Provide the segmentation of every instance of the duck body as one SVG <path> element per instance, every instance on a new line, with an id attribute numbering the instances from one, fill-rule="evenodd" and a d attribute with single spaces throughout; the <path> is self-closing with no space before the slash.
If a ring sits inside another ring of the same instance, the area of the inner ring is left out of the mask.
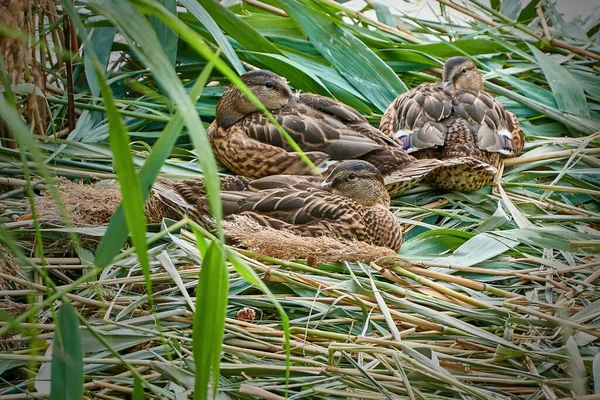
<path id="1" fill-rule="evenodd" d="M 312 94 L 293 95 L 282 78 L 268 71 L 255 71 L 241 76 L 245 83 L 269 109 L 277 121 L 298 145 L 321 172 L 328 173 L 344 160 L 359 159 L 372 163 L 387 179 L 387 187 L 394 196 L 417 183 L 437 164 L 436 160 L 430 161 L 420 161 L 406 152 L 394 141 L 369 124 L 361 114 L 345 104 L 323 96 Z M 241 107 L 236 104 L 248 101 L 237 93 L 238 88 L 230 87 L 224 94 L 217 108 L 216 118 L 207 131 L 215 154 L 221 163 L 235 173 L 254 178 L 283 174 L 302 175 L 316 174 L 293 150 L 275 125 L 261 112 L 248 106 Z M 269 107 L 263 99 L 280 99 Z M 271 82 L 270 94 L 266 94 L 263 86 Z M 245 112 L 232 112 L 237 108 L 244 108 Z"/>
<path id="2" fill-rule="evenodd" d="M 479 189 L 493 179 L 497 172 L 497 168 L 502 157 L 513 157 L 521 152 L 524 144 L 524 136 L 517 119 L 515 115 L 505 110 L 499 101 L 483 90 L 483 82 L 471 59 L 457 57 L 447 61 L 444 71 L 445 76 L 453 80 L 445 83 L 429 83 L 423 84 L 397 97 L 385 112 L 380 124 L 381 131 L 398 142 L 404 150 L 417 158 L 434 158 L 442 161 L 443 165 L 431 172 L 425 180 L 439 188 L 466 192 Z"/>
<path id="3" fill-rule="evenodd" d="M 261 225 L 280 230 L 287 230 L 302 236 L 314 237 L 325 236 L 349 240 L 356 240 L 398 251 L 402 242 L 402 232 L 400 224 L 389 210 L 390 198 L 385 188 L 382 176 L 376 168 L 367 162 L 357 160 L 344 162 L 334 169 L 327 179 L 311 176 L 274 175 L 254 180 L 242 177 L 227 177 L 222 179 L 221 200 L 225 219 L 233 219 L 239 216 L 249 217 Z M 202 179 L 194 179 L 174 183 L 172 188 L 186 204 L 186 211 L 192 218 L 204 223 L 211 217 Z"/>

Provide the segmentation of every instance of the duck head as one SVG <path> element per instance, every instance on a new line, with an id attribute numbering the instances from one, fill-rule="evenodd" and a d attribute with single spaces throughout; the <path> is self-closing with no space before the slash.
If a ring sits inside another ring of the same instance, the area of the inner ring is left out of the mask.
<path id="1" fill-rule="evenodd" d="M 287 105 L 294 105 L 299 99 L 298 95 L 294 94 L 290 88 L 286 80 L 270 71 L 264 70 L 255 70 L 239 76 L 244 83 L 265 106 L 268 110 L 274 110 Z M 226 90 L 216 106 L 216 118 L 218 126 L 224 128 L 228 128 L 243 118 L 259 110 L 243 93 L 236 85 L 230 85 Z"/>
<path id="2" fill-rule="evenodd" d="M 455 89 L 483 90 L 483 80 L 475 64 L 471 59 L 464 57 L 454 57 L 449 59 L 448 59 L 444 65 L 443 76 L 443 85 L 448 86 L 452 85 Z"/>
<path id="3" fill-rule="evenodd" d="M 342 162 L 335 168 L 321 185 L 322 188 L 341 196 L 347 197 L 367 207 L 380 206 L 388 209 L 391 201 L 390 197 L 385 187 L 383 178 L 379 170 L 368 162 L 360 160 L 352 160 Z"/>

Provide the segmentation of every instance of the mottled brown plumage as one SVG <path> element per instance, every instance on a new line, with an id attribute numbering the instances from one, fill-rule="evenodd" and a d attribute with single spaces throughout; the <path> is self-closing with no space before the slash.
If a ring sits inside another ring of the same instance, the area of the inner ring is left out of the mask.
<path id="1" fill-rule="evenodd" d="M 360 159 L 370 162 L 386 177 L 386 184 L 391 194 L 396 195 L 419 182 L 439 162 L 424 160 L 420 161 L 409 155 L 395 142 L 370 125 L 362 115 L 347 105 L 329 98 L 313 94 L 294 95 L 284 79 L 269 71 L 260 70 L 241 75 L 242 80 L 271 112 L 277 121 L 300 147 L 321 172 L 329 172 L 343 160 Z M 263 113 L 259 111 L 237 87 L 230 86 L 219 101 L 216 112 L 216 119 L 207 130 L 214 152 L 219 161 L 235 173 L 253 178 L 282 174 L 299 175 L 310 175 L 315 174 L 293 150 L 277 128 Z"/>
<path id="2" fill-rule="evenodd" d="M 302 236 L 318 237 L 325 236 L 360 241 L 398 251 L 402 240 L 402 231 L 399 223 L 389 209 L 390 197 L 385 187 L 382 175 L 374 166 L 367 162 L 359 160 L 341 162 L 326 179 L 310 176 L 294 176 L 284 175 L 270 176 L 251 181 L 239 177 L 222 180 L 222 187 L 234 190 L 222 190 L 221 195 L 224 217 L 228 219 L 238 216 L 248 216 L 261 225 L 279 229 L 286 229 Z M 187 180 L 175 183 L 172 187 L 185 202 L 185 207 L 178 206 L 185 212 L 202 223 L 206 223 L 210 215 L 207 199 L 204 193 L 204 183 L 200 180 Z M 157 189 L 163 194 L 169 190 Z M 172 200 L 172 194 L 167 196 Z"/>
<path id="3" fill-rule="evenodd" d="M 469 191 L 476 190 L 492 180 L 502 157 L 514 157 L 520 153 L 524 144 L 524 136 L 517 119 L 515 115 L 505 110 L 501 104 L 491 95 L 483 90 L 483 81 L 472 60 L 462 57 L 455 57 L 448 60 L 444 67 L 443 83 L 426 83 L 399 96 L 387 109 L 380 123 L 380 128 L 382 132 L 398 141 L 406 151 L 418 158 L 434 158 L 444 161 L 444 165 L 435 169 L 425 180 L 439 188 L 450 190 Z"/>

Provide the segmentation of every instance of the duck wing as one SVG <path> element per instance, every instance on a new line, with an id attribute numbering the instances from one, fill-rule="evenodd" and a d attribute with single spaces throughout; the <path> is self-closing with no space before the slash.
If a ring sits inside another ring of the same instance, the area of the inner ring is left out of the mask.
<path id="1" fill-rule="evenodd" d="M 419 86 L 397 97 L 385 112 L 380 123 L 380 129 L 384 134 L 394 138 L 408 153 L 444 144 L 448 130 L 447 118 L 452 114 L 452 98 L 451 93 L 439 84 L 428 83 Z"/>
<path id="2" fill-rule="evenodd" d="M 251 181 L 248 186 L 250 190 L 256 191 L 274 189 L 312 190 L 321 190 L 321 183 L 323 182 L 323 178 L 312 176 L 279 175 L 272 175 L 274 176 L 269 176 L 259 179 Z"/>
<path id="3" fill-rule="evenodd" d="M 465 119 L 469 124 L 478 148 L 485 151 L 499 153 L 505 156 L 514 156 L 522 150 L 524 138 L 519 124 L 514 114 L 505 111 L 501 103 L 490 94 L 484 91 L 461 90 L 456 92 L 453 102 L 453 108 L 456 117 Z"/>
<path id="4" fill-rule="evenodd" d="M 333 159 L 353 159 L 358 158 L 374 150 L 382 148 L 380 144 L 354 130 L 346 124 L 333 116 L 327 114 L 303 104 L 280 108 L 271 112 L 277 121 L 300 147 L 305 151 L 319 151 L 327 154 Z M 256 140 L 260 142 L 281 148 L 289 152 L 294 151 L 276 127 L 262 113 L 255 113 L 241 121 L 239 125 L 249 138 Z"/>
<path id="5" fill-rule="evenodd" d="M 270 175 L 279 174 L 312 175 L 316 173 L 304 161 L 297 152 L 289 152 L 285 149 L 248 137 L 248 130 L 238 124 L 227 129 L 219 128 L 214 121 L 206 131 L 210 138 L 213 151 L 221 163 L 235 173 L 253 178 L 259 178 Z M 326 169 L 331 156 L 321 151 L 308 151 L 304 154 L 319 168 Z"/>

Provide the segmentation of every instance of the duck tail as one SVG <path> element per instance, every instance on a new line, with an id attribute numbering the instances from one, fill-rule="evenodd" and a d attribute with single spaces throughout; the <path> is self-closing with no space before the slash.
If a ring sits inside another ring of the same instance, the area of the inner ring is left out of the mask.
<path id="1" fill-rule="evenodd" d="M 426 178 L 431 172 L 442 165 L 444 165 L 442 161 L 435 159 L 415 159 L 401 168 L 384 176 L 384 182 L 389 193 L 392 198 L 397 196 L 416 185 Z"/>
<path id="2" fill-rule="evenodd" d="M 473 157 L 467 156 L 465 157 L 459 157 L 451 159 L 442 160 L 442 164 L 435 168 L 429 173 L 424 181 L 439 189 L 452 191 L 469 192 L 477 190 L 493 180 L 497 172 L 497 168 L 485 162 Z"/>
<path id="3" fill-rule="evenodd" d="M 210 231 L 214 231 L 214 220 L 211 214 L 208 206 L 205 202 L 206 198 L 200 195 L 194 199 L 190 194 L 192 191 L 188 189 L 189 185 L 182 185 L 183 183 L 192 181 L 198 183 L 198 188 L 203 187 L 203 180 L 199 179 L 179 182 L 175 182 L 162 178 L 158 178 L 155 182 L 152 188 L 152 197 L 161 203 L 167 211 L 163 213 L 165 217 L 178 220 L 186 216 L 197 222 L 202 226 Z M 186 193 L 184 196 L 182 192 Z"/>

